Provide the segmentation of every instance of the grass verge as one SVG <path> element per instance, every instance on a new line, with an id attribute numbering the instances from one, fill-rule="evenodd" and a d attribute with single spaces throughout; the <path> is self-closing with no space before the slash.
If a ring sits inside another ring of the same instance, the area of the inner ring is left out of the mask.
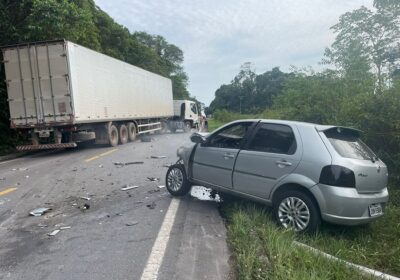
<path id="1" fill-rule="evenodd" d="M 324 224 L 319 233 L 315 236 L 298 236 L 297 239 L 302 242 L 345 260 L 400 277 L 400 208 L 398 204 L 398 199 L 400 195 L 400 190 L 391 187 L 390 194 L 394 201 L 389 203 L 385 210 L 385 216 L 369 224 L 355 227 L 348 227 L 326 224 Z"/>
<path id="2" fill-rule="evenodd" d="M 385 272 L 400 277 L 400 208 L 394 205 L 388 206 L 384 217 L 369 225 L 357 227 L 345 227 L 323 224 L 321 232 L 316 235 L 300 235 L 277 227 L 271 216 L 270 209 L 261 205 L 229 198 L 221 207 L 222 212 L 227 219 L 228 241 L 233 251 L 238 279 L 373 279 L 347 267 L 341 263 L 326 259 L 302 248 L 295 247 L 292 243 L 295 239 L 330 254 L 345 260 Z"/>
<path id="3" fill-rule="evenodd" d="M 296 240 L 296 236 L 292 231 L 279 229 L 272 220 L 271 215 L 268 209 L 262 206 L 249 202 L 236 202 L 223 203 L 222 210 L 226 217 L 228 222 L 227 226 L 229 243 L 232 249 L 235 262 L 235 267 L 237 278 L 241 280 L 260 279 L 286 279 L 284 280 L 299 279 L 372 279 L 372 278 L 361 274 L 357 271 L 346 267 L 343 263 L 333 262 L 325 258 L 319 256 L 305 249 L 292 245 L 292 241 Z"/>

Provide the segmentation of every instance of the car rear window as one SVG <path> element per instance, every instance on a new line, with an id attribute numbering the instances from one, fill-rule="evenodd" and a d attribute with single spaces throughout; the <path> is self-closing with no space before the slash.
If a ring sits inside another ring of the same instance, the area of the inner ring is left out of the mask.
<path id="1" fill-rule="evenodd" d="M 370 148 L 359 138 L 358 133 L 348 129 L 337 128 L 333 128 L 326 131 L 324 133 L 329 140 L 332 145 L 335 149 L 342 157 L 349 158 L 365 160 L 370 160 L 375 161 L 376 156 Z"/>

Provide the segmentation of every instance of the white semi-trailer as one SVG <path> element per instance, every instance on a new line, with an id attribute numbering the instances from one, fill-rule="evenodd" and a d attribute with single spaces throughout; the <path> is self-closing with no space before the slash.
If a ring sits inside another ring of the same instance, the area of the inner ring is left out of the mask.
<path id="1" fill-rule="evenodd" d="M 5 68 L 11 126 L 27 136 L 32 141 L 31 145 L 18 146 L 17 150 L 27 150 L 75 147 L 77 142 L 95 139 L 96 143 L 115 146 L 135 139 L 137 135 L 168 128 L 172 131 L 182 128 L 187 130 L 198 125 L 198 111 L 195 102 L 187 100 L 173 101 L 171 80 L 68 41 L 58 40 L 6 46 L 2 48 Z"/>

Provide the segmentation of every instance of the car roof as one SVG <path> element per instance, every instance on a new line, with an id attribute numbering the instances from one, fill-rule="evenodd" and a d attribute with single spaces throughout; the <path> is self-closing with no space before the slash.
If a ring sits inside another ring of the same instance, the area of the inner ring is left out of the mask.
<path id="1" fill-rule="evenodd" d="M 362 133 L 363 132 L 359 130 L 354 128 L 342 126 L 330 125 L 322 125 L 313 123 L 296 121 L 285 120 L 271 119 L 241 119 L 233 122 L 249 121 L 256 122 L 271 123 L 282 124 L 291 125 L 295 125 L 298 127 L 312 127 L 319 131 L 325 131 L 334 128 L 340 128 L 350 130 L 358 133 Z"/>

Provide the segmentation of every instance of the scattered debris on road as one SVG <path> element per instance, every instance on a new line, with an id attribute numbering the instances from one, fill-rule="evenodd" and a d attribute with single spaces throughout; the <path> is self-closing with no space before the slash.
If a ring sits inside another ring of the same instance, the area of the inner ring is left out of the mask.
<path id="1" fill-rule="evenodd" d="M 165 188 L 165 185 L 159 185 L 158 188 L 160 189 Z"/>
<path id="2" fill-rule="evenodd" d="M 210 201 L 221 202 L 221 200 L 220 196 L 211 190 L 211 189 L 200 186 L 193 186 L 190 193 L 191 196 L 200 200 L 206 201 Z"/>
<path id="3" fill-rule="evenodd" d="M 72 227 L 70 226 L 64 226 L 59 228 L 61 230 L 71 229 L 70 228 Z"/>
<path id="4" fill-rule="evenodd" d="M 72 170 L 74 172 L 76 172 L 78 170 L 75 166 Z"/>
<path id="5" fill-rule="evenodd" d="M 13 168 L 12 171 L 24 171 L 28 170 L 28 168 Z"/>
<path id="6" fill-rule="evenodd" d="M 139 187 L 140 186 L 127 185 L 126 186 L 121 188 L 122 191 L 125 191 L 135 189 Z"/>
<path id="7" fill-rule="evenodd" d="M 83 206 L 83 209 L 86 210 L 90 208 L 90 205 L 87 203 L 86 202 Z"/>
<path id="8" fill-rule="evenodd" d="M 28 213 L 32 216 L 36 216 L 35 217 L 41 216 L 45 213 L 51 210 L 51 208 L 40 207 L 42 208 L 37 208 L 33 210 L 30 212 Z"/>
<path id="9" fill-rule="evenodd" d="M 102 165 L 97 166 L 100 168 L 101 168 L 105 167 Z"/>
<path id="10" fill-rule="evenodd" d="M 160 192 L 160 189 L 152 189 L 154 190 L 149 190 L 148 193 L 151 194 L 156 192 Z"/>
<path id="11" fill-rule="evenodd" d="M 144 164 L 144 162 L 142 161 L 133 161 L 131 162 L 125 162 L 127 163 L 119 162 L 114 162 L 114 166 L 115 165 L 119 168 L 124 166 L 131 165 Z"/>
<path id="12" fill-rule="evenodd" d="M 131 162 L 127 162 L 123 165 L 127 165 L 140 164 L 144 164 L 144 162 L 142 161 L 135 161 Z"/>
<path id="13" fill-rule="evenodd" d="M 137 221 L 131 221 L 133 222 L 128 222 L 124 225 L 129 226 L 133 226 L 139 224 L 139 222 Z"/>
<path id="14" fill-rule="evenodd" d="M 45 224 L 44 224 L 38 224 L 38 227 L 43 228 L 45 228 L 49 226 Z"/>
<path id="15" fill-rule="evenodd" d="M 168 158 L 166 156 L 151 156 L 152 159 L 161 159 Z"/>
<path id="16" fill-rule="evenodd" d="M 151 177 L 147 177 L 148 180 L 154 182 L 161 180 L 159 179 L 161 178 Z"/>
<path id="17" fill-rule="evenodd" d="M 50 233 L 48 233 L 48 236 L 54 236 L 60 232 L 60 230 L 58 229 L 56 230 L 55 230 Z"/>
<path id="18" fill-rule="evenodd" d="M 82 196 L 78 198 L 89 201 L 91 198 L 90 197 L 89 197 Z"/>
<path id="19" fill-rule="evenodd" d="M 152 204 L 145 205 L 150 209 L 155 209 L 156 205 L 156 203 L 154 202 L 150 203 Z"/>

